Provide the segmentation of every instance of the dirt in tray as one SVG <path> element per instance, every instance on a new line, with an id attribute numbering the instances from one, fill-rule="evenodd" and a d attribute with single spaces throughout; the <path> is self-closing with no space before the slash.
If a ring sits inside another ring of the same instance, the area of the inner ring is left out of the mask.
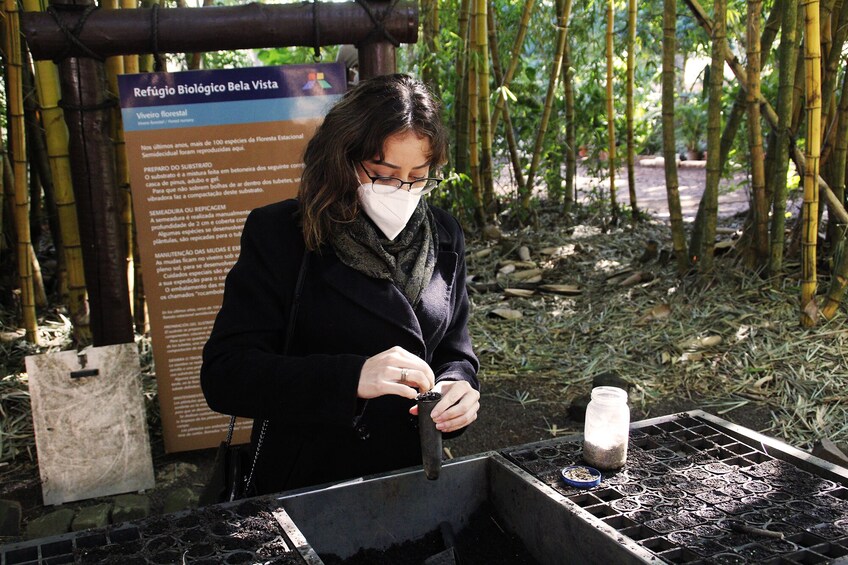
<path id="1" fill-rule="evenodd" d="M 533 558 L 518 537 L 510 533 L 500 524 L 498 516 L 494 513 L 489 505 L 485 504 L 472 514 L 466 527 L 457 533 L 455 548 L 458 562 L 464 565 L 538 565 L 538 561 Z M 326 565 L 421 565 L 426 559 L 442 552 L 446 547 L 439 529 L 435 530 L 416 540 L 410 540 L 390 546 L 384 550 L 369 548 L 363 548 L 346 560 L 332 554 L 319 555 Z"/>

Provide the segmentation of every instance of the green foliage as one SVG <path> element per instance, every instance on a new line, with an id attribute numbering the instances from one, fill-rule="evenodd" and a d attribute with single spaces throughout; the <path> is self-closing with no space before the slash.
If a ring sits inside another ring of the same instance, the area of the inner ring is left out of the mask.
<path id="1" fill-rule="evenodd" d="M 203 53 L 203 67 L 207 69 L 219 69 L 240 68 L 250 66 L 250 52 L 242 50 L 235 51 L 220 51 Z"/>
<path id="2" fill-rule="evenodd" d="M 471 226 L 474 222 L 474 202 L 471 179 L 467 174 L 451 171 L 445 174 L 445 179 L 440 188 L 432 193 L 427 197 L 429 202 L 450 212 L 465 226 Z"/>
<path id="3" fill-rule="evenodd" d="M 316 63 L 314 49 L 310 47 L 282 47 L 284 48 L 264 49 L 256 50 L 256 56 L 263 64 L 268 66 L 279 65 Z M 325 47 L 321 49 L 321 57 L 319 62 L 334 62 L 338 51 L 338 46 Z"/>
<path id="4" fill-rule="evenodd" d="M 707 120 L 707 104 L 700 96 L 689 94 L 678 97 L 675 107 L 676 138 L 684 150 L 695 152 L 699 152 L 705 149 Z"/>

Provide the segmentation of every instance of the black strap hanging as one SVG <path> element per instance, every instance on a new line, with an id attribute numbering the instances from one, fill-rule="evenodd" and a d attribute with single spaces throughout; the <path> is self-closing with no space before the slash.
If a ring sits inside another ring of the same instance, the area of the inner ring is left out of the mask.
<path id="1" fill-rule="evenodd" d="M 318 0 L 313 0 L 312 4 L 313 20 L 313 39 L 314 43 L 313 48 L 314 52 L 313 59 L 316 63 L 321 61 L 320 36 L 320 29 L 318 11 L 318 7 L 319 5 Z"/>
<path id="2" fill-rule="evenodd" d="M 159 53 L 158 42 L 158 30 L 160 5 L 158 3 L 154 3 L 151 8 L 151 22 L 150 45 L 150 50 L 154 59 L 154 72 L 160 72 L 166 70 L 166 65 L 164 57 Z"/>

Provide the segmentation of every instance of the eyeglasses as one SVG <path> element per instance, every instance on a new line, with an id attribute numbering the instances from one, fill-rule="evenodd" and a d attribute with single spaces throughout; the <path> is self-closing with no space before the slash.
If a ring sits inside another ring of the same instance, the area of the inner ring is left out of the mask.
<path id="1" fill-rule="evenodd" d="M 444 179 L 432 177 L 426 177 L 410 181 L 404 181 L 396 177 L 378 176 L 371 175 L 362 162 L 358 162 L 365 175 L 372 181 L 372 188 L 376 193 L 383 194 L 387 194 L 392 193 L 399 189 L 403 189 L 405 185 L 409 185 L 408 192 L 414 195 L 422 195 L 430 193 L 437 188 Z"/>

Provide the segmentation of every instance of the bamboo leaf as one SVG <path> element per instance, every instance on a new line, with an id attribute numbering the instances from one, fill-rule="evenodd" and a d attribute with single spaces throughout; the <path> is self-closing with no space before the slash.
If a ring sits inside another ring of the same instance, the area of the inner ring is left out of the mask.
<path id="1" fill-rule="evenodd" d="M 489 315 L 496 317 L 508 320 L 516 320 L 520 319 L 524 316 L 520 311 L 506 308 L 498 308 L 491 311 Z"/>

